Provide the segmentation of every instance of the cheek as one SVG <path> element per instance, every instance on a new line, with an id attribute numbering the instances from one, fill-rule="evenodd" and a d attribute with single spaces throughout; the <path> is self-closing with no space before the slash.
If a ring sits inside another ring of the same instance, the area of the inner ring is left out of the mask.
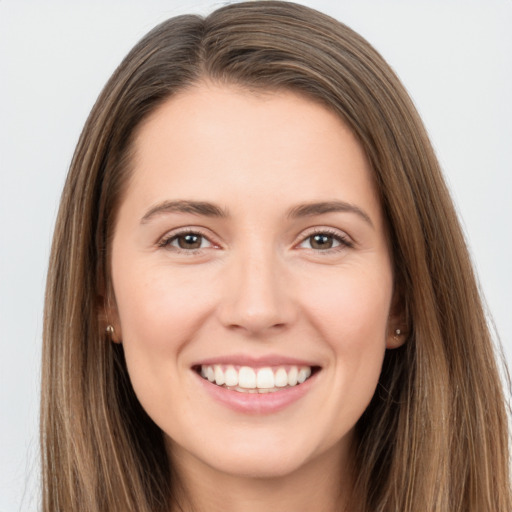
<path id="1" fill-rule="evenodd" d="M 166 268 L 153 268 L 142 265 L 138 268 L 124 269 L 120 267 L 114 278 L 114 287 L 124 343 L 129 345 L 134 344 L 142 345 L 149 351 L 157 351 L 176 350 L 177 340 L 186 340 L 193 332 L 197 324 L 210 308 L 211 294 L 201 293 L 201 280 L 187 272 L 176 272 Z"/>
<path id="2" fill-rule="evenodd" d="M 191 279 L 187 273 L 172 272 L 164 266 L 140 265 L 131 265 L 119 263 L 113 276 L 114 288 L 125 356 L 131 382 L 139 399 L 148 412 L 167 404 L 171 414 L 172 408 L 167 389 L 179 380 L 184 371 L 181 361 L 182 350 L 193 338 L 211 306 L 209 294 L 198 292 L 197 279 Z"/>
<path id="3" fill-rule="evenodd" d="M 332 362 L 335 371 L 328 373 L 332 380 L 329 384 L 332 391 L 329 397 L 333 414 L 340 410 L 339 417 L 333 419 L 341 424 L 351 418 L 354 423 L 362 414 L 373 396 L 381 371 L 386 345 L 386 335 L 392 295 L 392 283 L 391 272 L 372 275 L 357 273 L 342 275 L 325 290 L 310 286 L 310 301 L 307 309 L 310 313 L 310 321 L 328 345 L 332 355 Z"/>
<path id="4" fill-rule="evenodd" d="M 387 326 L 390 310 L 392 294 L 392 279 L 390 271 L 365 272 L 360 270 L 340 272 L 324 282 L 329 284 L 322 286 L 322 281 L 312 281 L 307 284 L 307 293 L 302 294 L 308 302 L 306 309 L 311 312 L 311 320 L 316 323 L 317 327 L 324 332 L 335 350 L 351 350 L 356 348 L 363 349 L 367 345 L 374 345 L 376 341 L 385 346 Z"/>

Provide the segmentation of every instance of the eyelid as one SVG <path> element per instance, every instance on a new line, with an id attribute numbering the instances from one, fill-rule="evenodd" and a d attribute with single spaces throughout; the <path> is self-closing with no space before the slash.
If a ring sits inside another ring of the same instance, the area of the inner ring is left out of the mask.
<path id="1" fill-rule="evenodd" d="M 317 252 L 329 253 L 337 250 L 341 250 L 348 247 L 349 248 L 354 247 L 355 244 L 351 237 L 345 232 L 336 228 L 324 226 L 316 226 L 307 229 L 301 233 L 294 245 L 296 247 L 305 242 L 309 238 L 317 234 L 325 234 L 333 237 L 340 242 L 340 246 L 324 250 L 310 249 L 311 250 Z"/>
<path id="2" fill-rule="evenodd" d="M 172 248 L 172 251 L 193 254 L 205 250 L 207 248 L 189 249 L 183 249 L 176 247 L 170 246 L 170 242 L 177 237 L 192 234 L 199 235 L 208 241 L 212 245 L 208 248 L 219 248 L 220 244 L 215 241 L 213 236 L 209 233 L 206 233 L 203 228 L 195 226 L 183 226 L 185 227 L 176 228 L 167 232 L 156 241 L 156 246 L 162 248 Z"/>
<path id="3" fill-rule="evenodd" d="M 322 252 L 327 253 L 349 247 L 353 247 L 355 244 L 351 237 L 341 230 L 336 228 L 324 226 L 314 226 L 302 231 L 293 244 L 296 247 L 305 242 L 308 238 L 317 234 L 325 234 L 333 237 L 340 242 L 340 246 L 324 250 L 310 249 L 316 252 Z M 178 237 L 189 234 L 195 234 L 200 236 L 207 240 L 211 245 L 209 248 L 221 248 L 221 244 L 215 241 L 215 238 L 203 228 L 196 226 L 183 226 L 167 232 L 156 241 L 156 246 L 162 248 L 171 247 L 169 242 Z M 207 248 L 189 249 L 183 249 L 172 246 L 172 251 L 192 254 L 203 251 Z"/>

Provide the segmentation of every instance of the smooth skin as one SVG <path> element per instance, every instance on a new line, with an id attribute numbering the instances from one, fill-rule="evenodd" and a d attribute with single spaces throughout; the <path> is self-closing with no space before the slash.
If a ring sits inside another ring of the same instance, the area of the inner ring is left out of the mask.
<path id="1" fill-rule="evenodd" d="M 183 510 L 237 512 L 292 510 L 299 511 L 339 511 L 350 491 L 351 450 L 354 426 L 375 393 L 385 351 L 403 342 L 392 335 L 400 325 L 400 316 L 393 311 L 394 293 L 391 257 L 383 216 L 372 179 L 370 165 L 359 143 L 338 117 L 318 103 L 289 91 L 255 93 L 233 86 L 202 83 L 171 97 L 138 128 L 134 149 L 133 174 L 119 210 L 114 233 L 111 264 L 115 305 L 110 313 L 116 329 L 115 340 L 123 344 L 131 382 L 144 409 L 165 434 L 169 455 L 183 485 Z M 204 392 L 204 382 L 194 369 L 202 361 L 236 355 L 242 357 L 294 357 L 321 368 L 303 397 L 272 414 L 247 414 L 230 409 Z"/>

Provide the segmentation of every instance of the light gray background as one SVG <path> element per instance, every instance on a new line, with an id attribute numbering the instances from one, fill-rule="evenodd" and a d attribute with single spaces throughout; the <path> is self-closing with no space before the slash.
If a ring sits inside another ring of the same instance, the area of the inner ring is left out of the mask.
<path id="1" fill-rule="evenodd" d="M 0 405 L 0 512 L 37 509 L 38 435 L 38 404 L 43 294 L 51 234 L 62 184 L 81 128 L 98 93 L 117 64 L 138 39 L 159 22 L 171 16 L 187 12 L 205 13 L 227 2 L 134 0 L 71 2 L 67 0 L 0 0 Z M 360 32 L 387 58 L 410 92 L 427 126 L 462 218 L 484 292 L 508 356 L 512 360 L 512 192 L 512 30 L 512 0 L 343 0 L 303 1 L 334 16 Z"/>

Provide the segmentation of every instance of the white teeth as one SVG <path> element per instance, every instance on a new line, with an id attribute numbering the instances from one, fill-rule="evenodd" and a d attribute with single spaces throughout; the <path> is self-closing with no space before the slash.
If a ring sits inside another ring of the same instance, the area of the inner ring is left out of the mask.
<path id="1" fill-rule="evenodd" d="M 262 368 L 257 371 L 256 387 L 260 389 L 264 388 L 266 389 L 275 388 L 274 381 L 274 375 L 272 369 L 268 367 Z"/>
<path id="2" fill-rule="evenodd" d="M 256 389 L 256 375 L 255 371 L 251 368 L 246 366 L 240 367 L 238 378 L 238 383 L 239 387 L 247 389 Z"/>
<path id="3" fill-rule="evenodd" d="M 234 387 L 238 385 L 238 373 L 233 366 L 227 366 L 225 373 L 224 371 L 225 382 L 226 386 L 230 387 Z"/>
<path id="4" fill-rule="evenodd" d="M 200 369 L 201 376 L 211 382 L 217 385 L 227 387 L 233 390 L 241 392 L 260 393 L 277 392 L 279 388 L 292 387 L 305 382 L 311 375 L 311 367 L 307 366 L 302 367 L 292 366 L 281 366 L 276 368 L 264 367 L 257 369 L 246 366 L 236 368 L 232 365 L 225 366 L 220 364 L 213 365 L 202 365 Z"/>
<path id="5" fill-rule="evenodd" d="M 288 385 L 291 386 L 295 386 L 297 383 L 298 371 L 297 367 L 292 367 L 288 373 Z"/>
<path id="6" fill-rule="evenodd" d="M 219 365 L 215 365 L 214 367 L 215 383 L 219 386 L 224 384 L 225 382 L 225 377 L 224 373 Z"/>
<path id="7" fill-rule="evenodd" d="M 277 387 L 284 387 L 288 385 L 288 375 L 285 369 L 283 368 L 279 368 L 276 373 L 274 377 L 275 385 Z"/>
<path id="8" fill-rule="evenodd" d="M 297 379 L 299 383 L 303 383 L 311 374 L 311 369 L 309 368 L 301 368 L 298 373 L 298 375 Z"/>

